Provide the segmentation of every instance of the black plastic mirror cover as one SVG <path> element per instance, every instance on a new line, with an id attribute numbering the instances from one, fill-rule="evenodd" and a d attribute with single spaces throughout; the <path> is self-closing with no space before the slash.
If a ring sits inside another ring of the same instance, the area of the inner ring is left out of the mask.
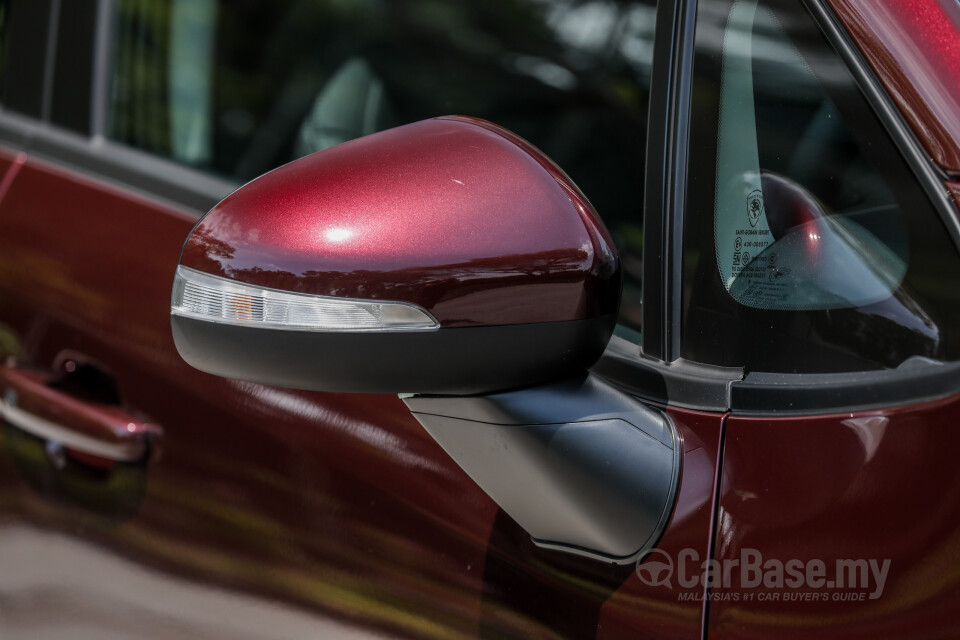
<path id="1" fill-rule="evenodd" d="M 592 374 L 534 388 L 469 398 L 412 397 L 404 402 L 432 437 L 501 508 L 524 528 L 538 546 L 623 565 L 633 563 L 656 544 L 669 522 L 676 501 L 681 463 L 679 435 L 668 417 L 615 389 Z"/>
<path id="2" fill-rule="evenodd" d="M 183 358 L 194 367 L 216 375 L 293 388 L 354 392 L 472 394 L 534 385 L 583 372 L 600 357 L 613 331 L 620 294 L 620 263 L 613 242 L 593 208 L 567 176 L 539 151 L 515 135 L 488 122 L 466 118 L 439 118 L 388 130 L 308 156 L 258 178 L 222 201 L 200 221 L 183 248 L 171 308 L 173 337 Z"/>

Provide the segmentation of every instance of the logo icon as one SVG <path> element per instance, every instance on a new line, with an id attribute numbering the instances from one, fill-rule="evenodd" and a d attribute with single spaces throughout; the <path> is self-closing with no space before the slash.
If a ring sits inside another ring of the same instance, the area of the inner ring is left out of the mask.
<path id="1" fill-rule="evenodd" d="M 639 579 L 645 584 L 651 586 L 660 586 L 665 585 L 672 589 L 671 579 L 674 571 L 674 566 L 673 559 L 665 552 L 659 549 L 653 549 L 636 567 L 636 573 Z"/>
<path id="2" fill-rule="evenodd" d="M 749 222 L 751 227 L 755 227 L 764 211 L 763 202 L 763 196 L 761 190 L 758 189 L 751 191 L 747 198 L 747 209 Z"/>

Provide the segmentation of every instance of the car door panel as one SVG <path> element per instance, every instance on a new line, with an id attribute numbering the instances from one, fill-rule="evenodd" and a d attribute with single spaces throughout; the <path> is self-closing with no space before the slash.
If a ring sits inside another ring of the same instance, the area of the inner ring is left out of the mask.
<path id="1" fill-rule="evenodd" d="M 956 559 L 960 542 L 960 510 L 956 498 L 960 489 L 960 473 L 955 462 L 958 440 L 955 427 L 960 395 L 917 405 L 821 416 L 773 417 L 730 416 L 727 421 L 721 477 L 715 559 L 722 563 L 740 559 L 751 549 L 763 560 L 765 583 L 748 587 L 758 576 L 731 570 L 731 582 L 713 591 L 723 596 L 709 604 L 709 635 L 718 638 L 802 637 L 843 638 L 869 633 L 872 638 L 956 636 L 959 631 L 955 613 L 960 594 Z M 777 586 L 776 566 L 798 561 L 805 572 L 813 562 L 823 562 L 827 572 L 822 581 L 804 572 L 803 584 L 792 590 Z M 867 581 L 859 573 L 839 572 L 837 561 L 867 562 Z M 885 576 L 882 570 L 884 560 L 889 562 Z"/>
<path id="2" fill-rule="evenodd" d="M 290 637 L 313 624 L 337 637 L 358 628 L 407 637 L 645 637 L 700 636 L 701 601 L 678 603 L 676 592 L 645 587 L 630 566 L 615 570 L 597 562 L 540 549 L 438 448 L 397 397 L 299 392 L 216 378 L 191 369 L 177 357 L 168 327 L 169 286 L 182 242 L 197 219 L 192 214 L 38 158 L 26 159 L 0 206 L 0 319 L 11 339 L 0 342 L 18 366 L 49 372 L 65 351 L 94 361 L 116 386 L 124 409 L 164 428 L 154 463 L 144 469 L 141 486 L 118 475 L 60 475 L 43 460 L 44 445 L 5 433 L 0 450 L 4 526 L 0 560 L 12 569 L 0 586 L 7 606 L 0 606 L 4 628 L 21 637 L 62 634 L 69 618 L 73 633 L 101 637 L 230 637 L 244 608 L 271 625 L 252 624 L 243 631 L 250 637 Z M 678 507 L 661 543 L 668 549 L 694 546 L 706 556 L 721 415 L 670 409 L 685 445 Z M 130 630 L 127 605 L 155 624 Z M 107 509 L 108 495 L 133 508 Z M 142 586 L 135 597 L 119 586 L 127 582 Z M 78 570 L 95 577 L 86 582 L 71 578 Z M 30 476 L 19 458 L 33 456 Z"/>
<path id="3" fill-rule="evenodd" d="M 299 392 L 215 378 L 189 368 L 173 348 L 168 321 L 170 284 L 183 241 L 196 221 L 196 213 L 78 170 L 7 149 L 0 156 L 0 353 L 18 366 L 54 374 L 66 351 L 93 363 L 119 391 L 124 411 L 163 426 L 154 464 L 123 474 L 51 467 L 46 446 L 5 425 L 0 439 L 0 626 L 15 637 L 212 637 L 639 638 L 888 637 L 957 636 L 957 526 L 954 418 L 960 410 L 960 396 L 880 409 L 788 415 L 789 402 L 764 416 L 740 414 L 723 388 L 730 414 L 669 406 L 673 386 L 662 404 L 684 441 L 678 501 L 657 548 L 636 566 L 617 567 L 540 548 L 434 443 L 397 397 Z M 951 328 L 959 307 L 929 266 L 939 259 L 943 283 L 955 276 L 955 256 L 944 249 L 943 219 L 929 213 L 900 140 L 888 141 L 880 122 L 848 116 L 845 121 L 882 170 L 868 181 L 826 145 L 818 150 L 830 161 L 808 163 L 815 176 L 800 186 L 819 197 L 838 176 L 850 179 L 858 195 L 884 195 L 884 181 L 897 173 L 896 202 L 910 212 L 902 228 L 886 202 L 873 232 L 896 249 L 904 237 L 917 245 L 902 261 L 920 273 L 905 304 L 936 338 L 938 351 L 900 352 L 910 342 L 881 333 L 882 310 L 859 317 L 844 308 L 801 323 L 781 314 L 768 329 L 734 288 L 707 296 L 698 287 L 716 286 L 714 237 L 704 236 L 705 274 L 690 273 L 691 260 L 673 267 L 684 272 L 685 304 L 706 302 L 703 318 L 677 310 L 676 327 L 687 363 L 747 368 L 747 380 L 797 358 L 772 385 L 786 395 L 824 370 L 847 372 L 854 381 L 873 352 L 890 351 L 870 367 L 921 366 L 956 354 Z M 753 79 L 779 82 L 800 68 L 797 46 L 810 46 L 816 72 L 841 67 L 812 22 L 810 41 L 789 34 L 792 22 L 760 11 L 757 32 L 769 36 Z M 848 562 L 866 578 L 862 589 L 809 581 L 783 586 L 794 574 L 743 584 L 743 558 L 760 558 L 759 576 L 778 567 Z M 715 157 L 696 148 L 690 178 L 690 218 L 713 210 Z M 854 82 L 822 82 L 842 110 L 813 109 L 795 122 L 835 118 L 861 99 Z M 764 171 L 797 149 L 780 117 L 765 135 L 782 146 L 746 163 Z M 761 2 L 805 19 L 825 9 L 818 3 Z M 786 93 L 811 95 L 816 86 L 808 66 Z M 728 30 L 748 2 L 739 1 L 713 18 Z M 697 124 L 716 145 L 716 116 Z M 666 582 L 656 580 L 656 562 L 669 562 Z M 870 561 L 889 566 L 879 585 Z M 720 2 L 700 1 L 702 16 Z M 649 397 L 640 383 L 624 390 Z M 737 140 L 762 147 L 755 134 Z M 131 626 L 131 612 L 147 623 Z"/>
<path id="4" fill-rule="evenodd" d="M 723 432 L 724 414 L 669 408 L 667 414 L 675 424 L 683 440 L 683 463 L 680 488 L 670 525 L 652 553 L 642 561 L 605 604 L 601 613 L 597 633 L 597 638 L 688 638 L 692 640 L 702 638 L 702 622 L 704 599 L 703 582 L 699 579 L 702 569 L 698 562 L 681 582 L 675 566 L 668 582 L 655 583 L 657 577 L 643 572 L 646 564 L 653 561 L 674 563 L 684 550 L 695 553 L 700 563 L 710 558 L 710 540 L 703 533 L 711 530 L 714 507 L 713 500 L 718 458 Z"/>
<path id="5" fill-rule="evenodd" d="M 50 504 L 22 482 L 12 481 L 4 492 L 15 497 L 9 513 L 30 526 L 64 532 L 128 558 L 149 569 L 256 592 L 408 634 L 421 636 L 432 628 L 459 634 L 476 622 L 486 540 L 495 509 L 421 429 L 397 398 L 299 393 L 222 380 L 192 370 L 176 357 L 167 320 L 169 283 L 180 247 L 195 217 L 35 160 L 28 160 L 0 208 L 2 320 L 19 343 L 18 362 L 45 370 L 65 348 L 97 359 L 115 375 L 124 404 L 165 426 L 160 462 L 150 468 L 146 492 L 136 516 L 117 522 L 61 504 Z"/>

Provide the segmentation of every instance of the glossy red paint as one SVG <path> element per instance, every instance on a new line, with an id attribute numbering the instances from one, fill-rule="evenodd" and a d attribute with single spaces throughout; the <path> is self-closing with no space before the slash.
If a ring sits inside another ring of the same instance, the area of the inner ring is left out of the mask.
<path id="1" fill-rule="evenodd" d="M 216 593 L 245 598 L 252 611 L 270 610 L 272 601 L 286 603 L 276 618 L 277 632 L 304 615 L 321 629 L 332 617 L 373 637 L 455 638 L 472 636 L 480 615 L 485 556 L 496 507 L 440 449 L 396 397 L 295 392 L 220 379 L 192 369 L 178 357 L 169 328 L 170 283 L 180 250 L 197 217 L 32 159 L 25 164 L 0 205 L 0 356 L 14 356 L 21 364 L 52 372 L 65 349 L 100 363 L 115 376 L 125 410 L 150 416 L 165 428 L 163 458 L 147 470 L 123 468 L 109 476 L 57 475 L 43 464 L 43 449 L 0 429 L 0 548 L 9 552 L 19 535 L 56 534 L 57 562 L 65 567 L 93 566 L 92 576 L 110 565 L 108 558 L 137 566 L 138 574 L 157 588 L 190 582 L 204 595 L 189 615 L 204 616 L 197 608 Z M 188 615 L 164 599 L 130 592 L 122 585 L 98 584 L 95 616 L 75 616 L 74 631 L 91 635 L 143 635 L 127 626 L 130 597 L 152 612 L 155 628 L 184 628 Z M 119 516 L 95 510 L 76 499 L 81 492 L 102 501 L 113 495 L 138 505 Z M 42 578 L 28 565 L 17 574 L 6 573 L 5 593 L 25 593 Z M 48 624 L 49 605 L 24 612 L 18 627 L 27 638 Z M 186 636 L 228 635 L 229 621 L 207 618 L 207 626 L 189 627 Z M 57 584 L 60 606 L 87 601 L 89 590 Z M 30 561 L 52 570 L 45 552 Z M 54 480 L 62 492 L 47 492 Z"/>
<path id="2" fill-rule="evenodd" d="M 827 0 L 852 37 L 917 137 L 933 160 L 951 174 L 960 174 L 960 4 L 952 0 Z"/>
<path id="3" fill-rule="evenodd" d="M 700 637 L 700 602 L 678 602 L 676 594 L 643 586 L 631 567 L 618 568 L 539 548 L 444 453 L 396 397 L 290 391 L 216 378 L 190 368 L 177 356 L 168 326 L 169 284 L 182 243 L 197 219 L 180 211 L 31 159 L 23 167 L 0 206 L 0 356 L 14 356 L 22 365 L 56 371 L 66 352 L 79 361 L 93 362 L 116 378 L 125 411 L 147 414 L 165 427 L 164 457 L 148 469 L 122 467 L 101 476 L 55 474 L 43 464 L 42 446 L 0 429 L 0 551 L 22 550 L 29 540 L 41 540 L 20 555 L 16 571 L 8 554 L 1 588 L 12 597 L 29 593 L 51 573 L 58 577 L 42 606 L 18 608 L 17 633 L 30 638 L 48 625 L 50 608 L 89 602 L 91 579 L 124 566 L 135 567 L 136 584 L 164 590 L 130 589 L 125 582 L 96 581 L 96 601 L 72 618 L 73 630 L 93 636 L 134 634 L 129 621 L 131 602 L 148 614 L 154 629 L 175 628 L 192 637 L 229 634 L 231 621 L 204 615 L 204 609 L 235 598 L 245 602 L 243 628 L 256 629 L 262 611 L 270 611 L 268 636 L 290 630 L 301 616 L 317 631 L 332 623 L 367 637 L 474 638 L 480 629 L 494 637 L 591 638 Z M 671 551 L 692 545 L 706 553 L 721 415 L 669 411 L 685 441 L 679 503 L 661 543 Z M 197 604 L 172 598 L 189 584 Z M 82 566 L 83 580 L 67 579 Z"/>
<path id="4" fill-rule="evenodd" d="M 807 568 L 812 561 L 822 560 L 826 568 L 824 584 L 807 582 L 797 588 L 778 586 L 743 586 L 739 569 L 732 570 L 730 588 L 715 588 L 709 611 L 709 638 L 939 638 L 960 636 L 960 565 L 956 562 L 960 552 L 960 469 L 956 462 L 960 441 L 957 425 L 960 396 L 916 406 L 827 416 L 768 418 L 728 417 L 726 429 L 715 559 L 721 561 L 738 560 L 743 550 L 755 549 L 765 562 L 798 560 Z M 854 588 L 828 585 L 837 578 L 836 561 L 844 559 L 890 563 L 882 586 L 871 569 L 868 580 Z"/>
<path id="5" fill-rule="evenodd" d="M 258 178 L 222 201 L 205 216 L 184 247 L 181 265 L 252 284 L 290 291 L 364 299 L 398 300 L 420 304 L 445 327 L 531 323 L 588 319 L 615 313 L 619 301 L 620 267 L 613 242 L 592 206 L 560 169 L 534 147 L 494 124 L 467 118 L 438 118 L 400 127 L 343 144 L 298 160 Z"/>

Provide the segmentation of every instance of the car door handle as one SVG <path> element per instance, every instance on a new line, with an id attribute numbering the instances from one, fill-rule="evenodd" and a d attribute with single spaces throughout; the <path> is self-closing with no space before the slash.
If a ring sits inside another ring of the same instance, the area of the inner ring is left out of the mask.
<path id="1" fill-rule="evenodd" d="M 131 463 L 148 461 L 155 440 L 161 432 L 158 426 L 135 417 L 120 406 L 87 400 L 55 387 L 56 376 L 9 364 L 0 366 L 0 416 L 12 426 L 48 442 L 61 445 L 71 452 L 105 461 Z"/>

